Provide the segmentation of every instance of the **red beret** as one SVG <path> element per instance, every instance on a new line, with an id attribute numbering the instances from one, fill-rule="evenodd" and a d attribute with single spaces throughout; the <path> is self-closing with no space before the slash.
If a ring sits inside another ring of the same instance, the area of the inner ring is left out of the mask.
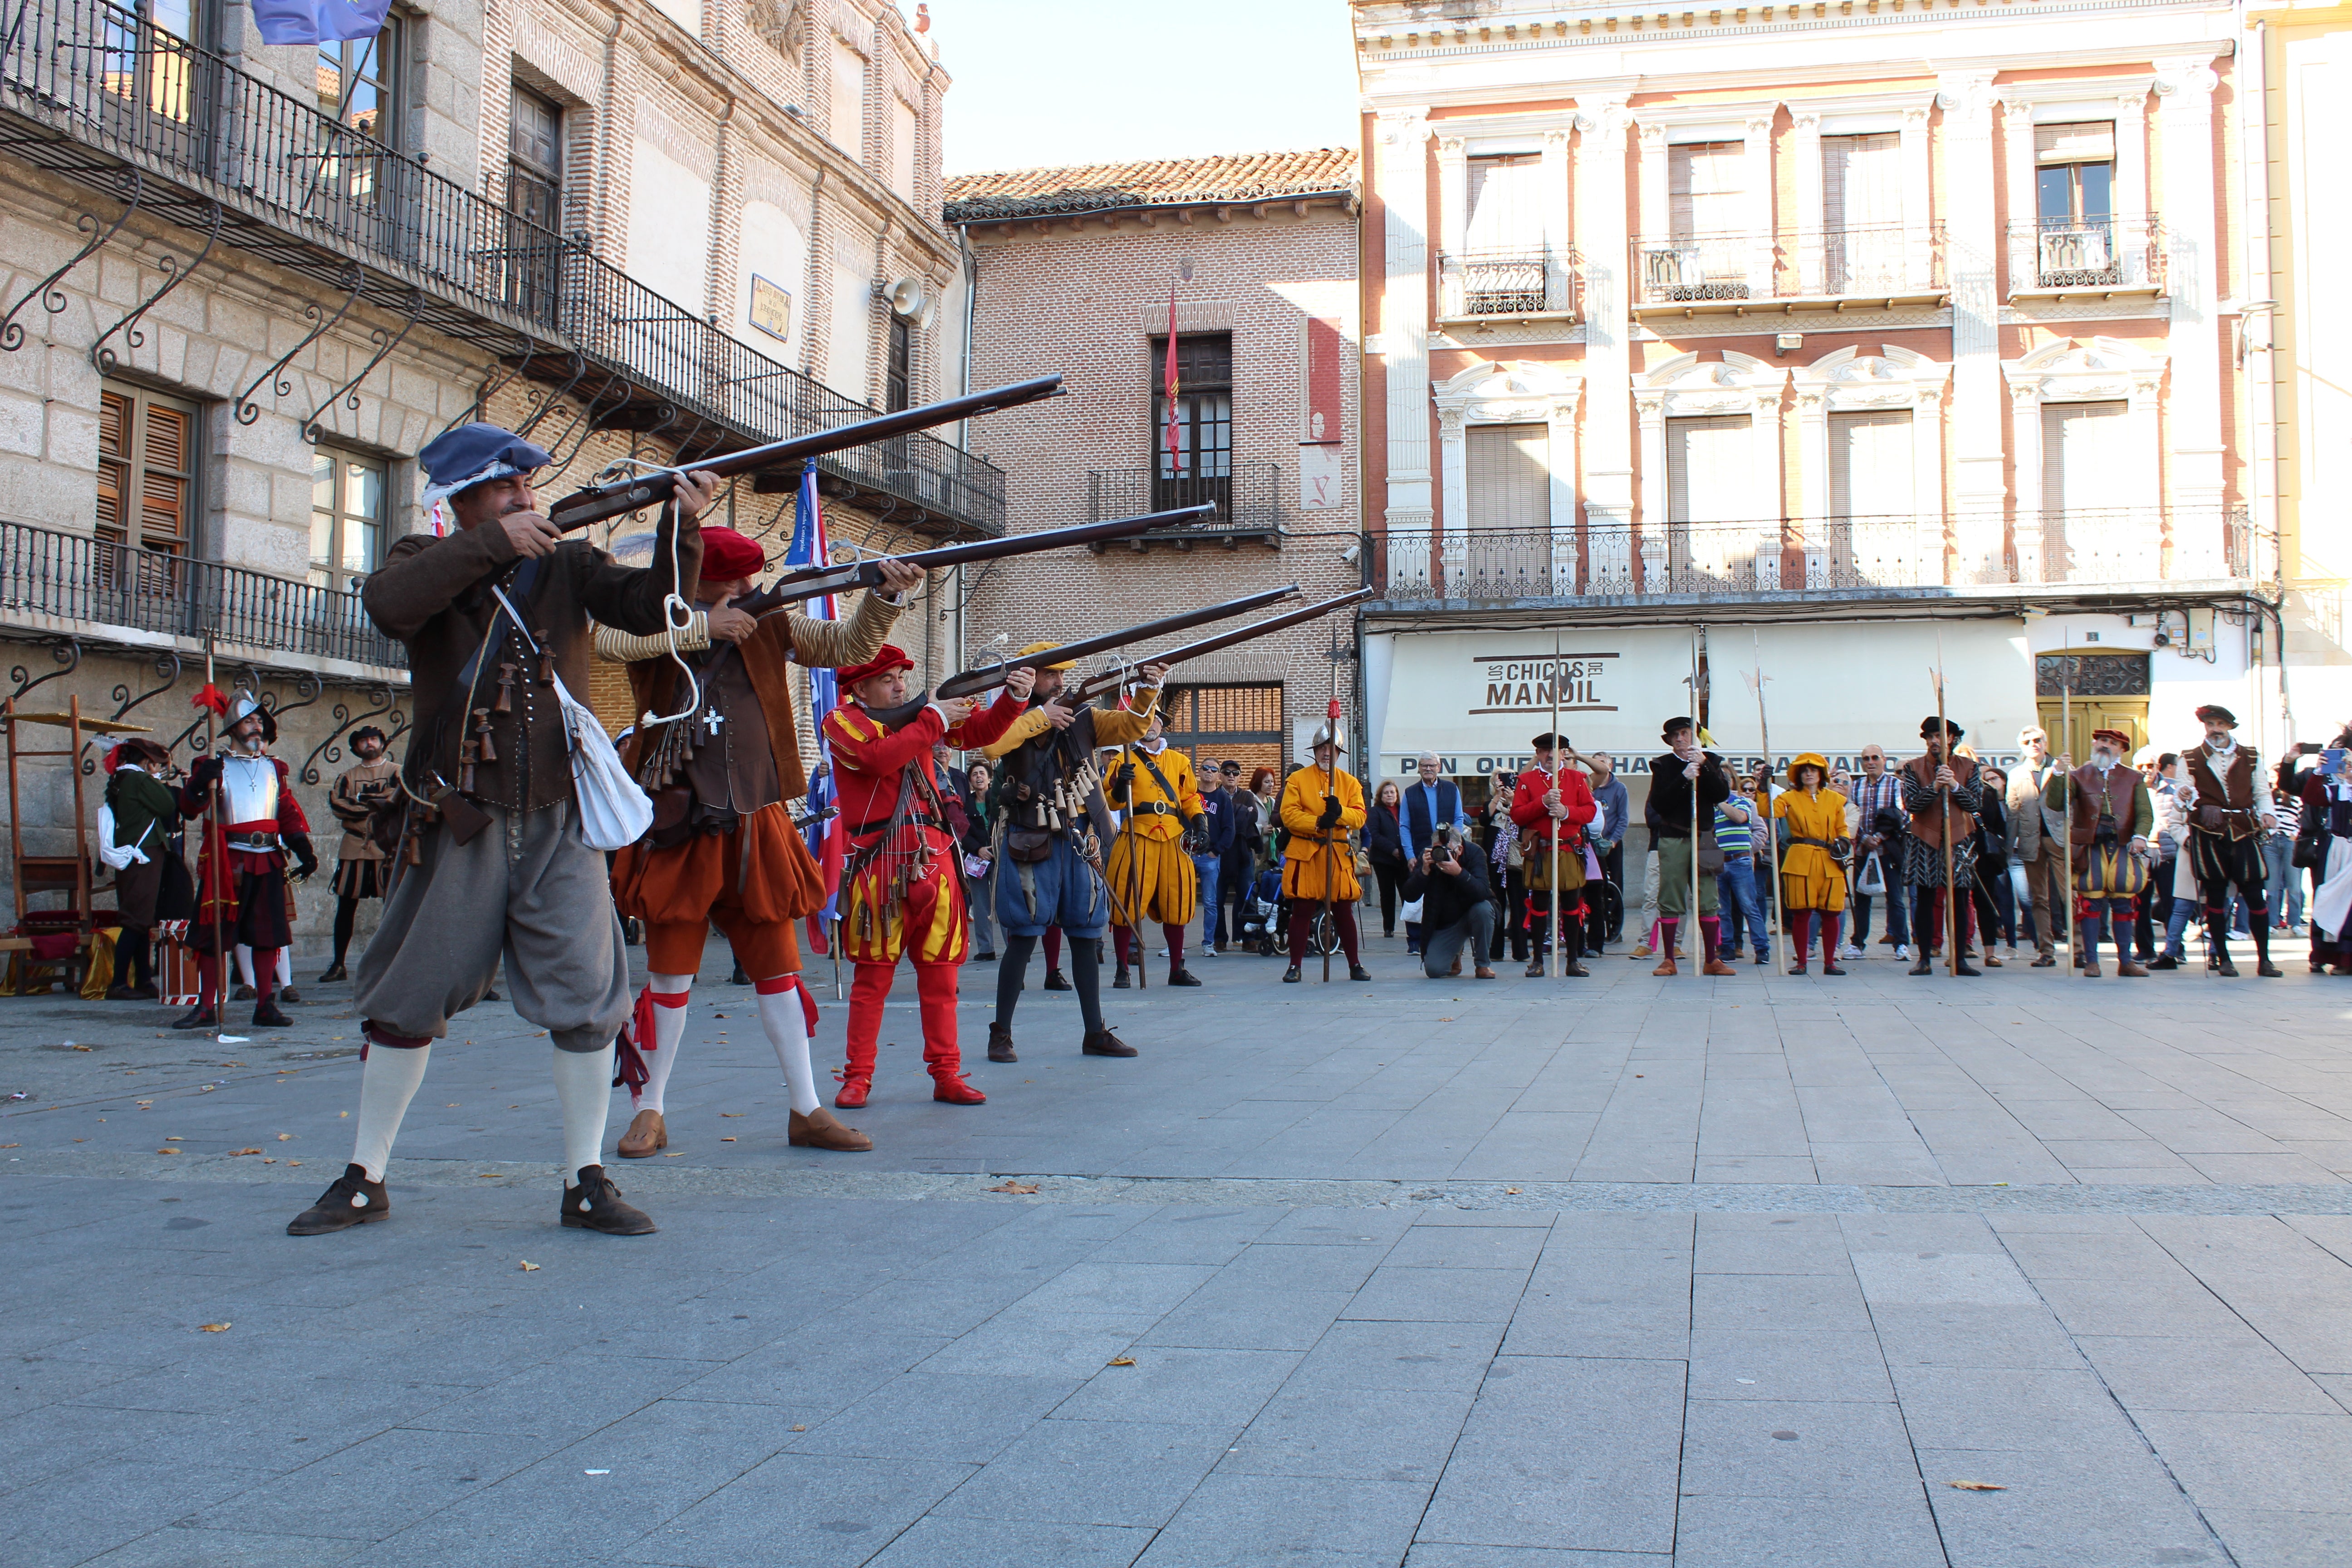
<path id="1" fill-rule="evenodd" d="M 913 661 L 897 646 L 885 644 L 873 658 L 864 663 L 838 669 L 836 673 L 838 687 L 845 692 L 859 682 L 871 678 L 898 670 L 914 668 Z"/>
<path id="2" fill-rule="evenodd" d="M 705 583 L 723 583 L 756 576 L 766 565 L 765 552 L 758 543 L 733 529 L 719 526 L 706 526 L 699 531 L 703 548 L 700 576 Z"/>

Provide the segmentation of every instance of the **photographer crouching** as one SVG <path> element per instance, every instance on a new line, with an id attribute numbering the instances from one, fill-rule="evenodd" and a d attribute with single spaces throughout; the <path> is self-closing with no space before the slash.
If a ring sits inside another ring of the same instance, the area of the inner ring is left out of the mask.
<path id="1" fill-rule="evenodd" d="M 1440 979 L 1460 974 L 1465 946 L 1471 952 L 1477 980 L 1496 978 L 1485 958 L 1491 950 L 1496 911 L 1487 863 L 1477 845 L 1451 825 L 1440 825 L 1413 862 L 1402 889 L 1408 900 L 1421 900 L 1422 955 L 1427 976 Z"/>

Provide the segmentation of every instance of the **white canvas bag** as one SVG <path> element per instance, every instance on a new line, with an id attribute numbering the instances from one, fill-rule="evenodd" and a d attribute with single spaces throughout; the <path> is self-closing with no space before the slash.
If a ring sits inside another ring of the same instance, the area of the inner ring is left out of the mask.
<path id="1" fill-rule="evenodd" d="M 654 813 L 652 802 L 624 765 L 614 744 L 595 714 L 571 693 L 558 676 L 554 683 L 562 711 L 583 837 L 592 848 L 613 852 L 637 842 L 651 827 Z M 501 605 L 534 651 L 543 653 L 501 590 L 493 588 Z"/>

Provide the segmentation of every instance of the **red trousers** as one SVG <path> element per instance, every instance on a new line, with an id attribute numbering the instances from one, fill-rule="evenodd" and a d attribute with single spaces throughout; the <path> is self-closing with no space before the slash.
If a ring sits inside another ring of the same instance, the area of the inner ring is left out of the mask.
<path id="1" fill-rule="evenodd" d="M 217 1007 L 226 1000 L 220 984 L 221 963 L 218 954 L 199 952 L 197 955 L 199 980 L 198 1005 L 205 1007 Z M 278 948 L 256 948 L 253 952 L 254 985 L 257 1005 L 270 997 L 274 992 Z"/>
<path id="2" fill-rule="evenodd" d="M 944 963 L 914 963 L 914 970 L 921 1019 L 924 1064 L 935 1079 L 954 1079 L 961 1071 L 957 1026 L 958 965 Z M 846 1032 L 846 1077 L 870 1082 L 877 1060 L 878 1034 L 897 965 L 888 963 L 859 963 L 855 965 Z"/>

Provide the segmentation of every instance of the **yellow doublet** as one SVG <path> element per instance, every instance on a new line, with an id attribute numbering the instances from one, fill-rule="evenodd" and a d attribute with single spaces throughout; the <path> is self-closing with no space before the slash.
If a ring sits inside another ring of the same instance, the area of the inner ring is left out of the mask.
<path id="1" fill-rule="evenodd" d="M 1092 709 L 1094 736 L 1097 746 L 1122 745 L 1140 739 L 1149 728 L 1150 715 L 1120 709 Z M 982 749 L 982 754 L 993 760 L 1007 756 L 1021 745 L 1047 731 L 1049 723 L 1040 708 L 1033 708 L 1017 718 L 1012 726 L 995 742 Z"/>
<path id="2" fill-rule="evenodd" d="M 1179 843 L 1184 825 L 1203 810 L 1188 756 L 1165 746 L 1150 754 L 1139 744 L 1121 751 L 1112 765 L 1134 764 L 1129 810 L 1111 849 L 1107 869 L 1109 887 L 1126 912 L 1134 920 L 1166 924 L 1185 925 L 1197 910 L 1198 873 Z M 1142 762 L 1147 755 L 1174 793 L 1161 790 Z M 1175 808 L 1168 813 L 1152 809 L 1163 804 Z"/>
<path id="3" fill-rule="evenodd" d="M 1808 844 L 1792 844 L 1780 861 L 1785 910 L 1842 911 L 1846 904 L 1846 875 L 1828 850 Z M 1793 788 L 1774 797 L 1773 816 L 1789 822 L 1793 837 L 1832 841 L 1846 835 L 1846 797 L 1833 789 L 1822 788 L 1816 796 Z"/>
<path id="4" fill-rule="evenodd" d="M 1278 808 L 1280 821 L 1289 836 L 1284 852 L 1283 888 L 1288 897 L 1317 901 L 1353 902 L 1361 897 L 1349 836 L 1368 819 L 1361 784 L 1342 769 L 1328 774 L 1318 765 L 1298 768 L 1285 784 Z M 1338 826 L 1328 832 L 1319 826 L 1327 782 L 1342 805 Z M 1327 868 L 1332 879 L 1327 890 Z"/>

